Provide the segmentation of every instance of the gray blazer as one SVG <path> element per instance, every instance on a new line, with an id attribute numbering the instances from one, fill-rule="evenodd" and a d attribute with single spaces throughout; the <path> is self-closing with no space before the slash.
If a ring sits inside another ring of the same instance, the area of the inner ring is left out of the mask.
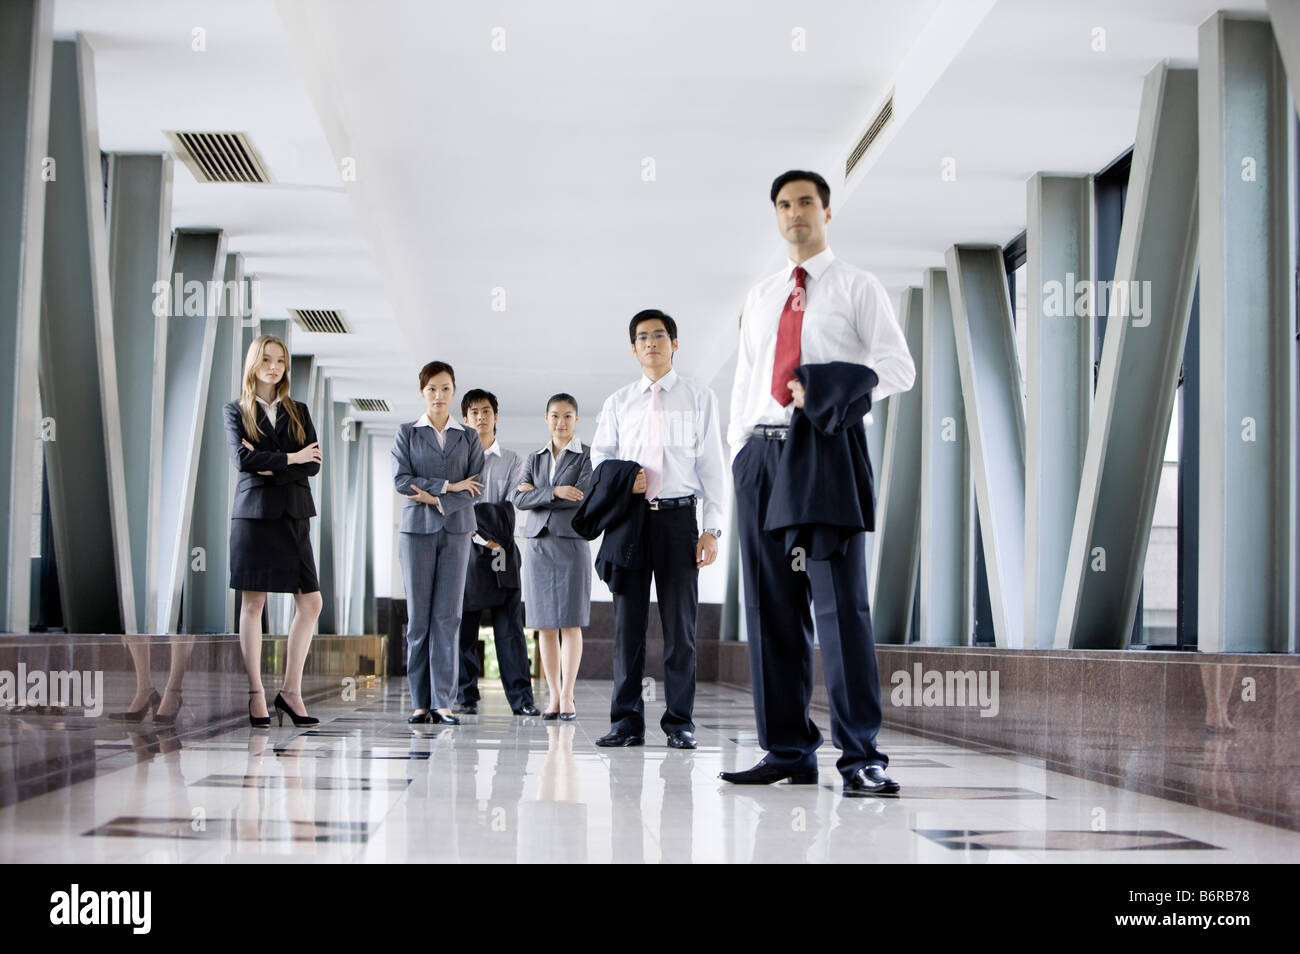
<path id="1" fill-rule="evenodd" d="M 484 454 L 477 432 L 471 428 L 459 429 L 448 427 L 445 437 L 446 450 L 440 449 L 432 427 L 416 427 L 410 422 L 399 425 L 392 451 L 395 490 L 404 496 L 409 496 L 411 483 L 439 498 L 444 512 L 440 513 L 436 507 L 407 498 L 403 502 L 399 532 L 429 534 L 444 530 L 455 533 L 471 533 L 477 530 L 473 507 L 474 500 L 468 491 L 443 493 L 444 481 L 456 482 L 475 474 L 481 474 L 484 464 Z"/>
<path id="2" fill-rule="evenodd" d="M 577 538 L 581 536 L 573 530 L 570 520 L 581 503 L 553 497 L 550 476 L 550 444 L 525 458 L 523 474 L 520 483 L 531 483 L 537 489 L 523 492 L 513 487 L 509 500 L 526 513 L 522 533 L 525 538 L 536 538 L 543 529 L 556 536 Z M 590 490 L 592 470 L 589 449 L 585 444 L 580 454 L 566 449 L 557 463 L 554 486 L 575 485 L 585 496 Z"/>

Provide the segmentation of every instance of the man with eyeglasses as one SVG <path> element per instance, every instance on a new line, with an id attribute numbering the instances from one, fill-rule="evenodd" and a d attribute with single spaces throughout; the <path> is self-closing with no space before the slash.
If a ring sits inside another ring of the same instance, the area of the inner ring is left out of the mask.
<path id="1" fill-rule="evenodd" d="M 716 561 L 723 511 L 725 465 L 716 398 L 710 388 L 678 375 L 671 364 L 678 346 L 676 321 L 662 311 L 651 309 L 636 313 L 629 325 L 629 340 L 642 369 L 642 377 L 606 398 L 590 448 L 593 471 L 606 460 L 633 461 L 641 465 L 629 492 L 644 496 L 644 533 L 640 534 L 638 567 L 623 572 L 613 597 L 615 620 L 615 661 L 610 733 L 596 740 L 598 747 L 635 746 L 644 744 L 643 684 L 650 586 L 653 576 L 664 638 L 665 712 L 660 722 L 670 748 L 695 749 L 693 712 L 696 678 L 695 636 L 698 605 L 698 570 Z M 703 532 L 697 532 L 696 503 L 702 503 Z"/>

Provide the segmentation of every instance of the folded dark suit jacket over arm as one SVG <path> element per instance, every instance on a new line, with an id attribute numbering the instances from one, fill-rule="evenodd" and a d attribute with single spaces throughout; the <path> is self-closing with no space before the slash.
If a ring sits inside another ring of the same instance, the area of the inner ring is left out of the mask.
<path id="1" fill-rule="evenodd" d="M 466 579 L 466 589 L 462 609 L 467 613 L 500 605 L 504 602 L 506 591 L 520 588 L 521 555 L 514 541 L 515 517 L 514 506 L 508 502 L 476 503 L 474 507 L 478 535 L 487 540 L 501 544 L 502 550 L 495 550 L 476 544 L 472 545 Z M 499 554 L 504 554 L 504 562 L 499 559 Z"/>
<path id="2" fill-rule="evenodd" d="M 598 574 L 614 593 L 622 592 L 623 571 L 643 568 L 642 538 L 645 530 L 644 494 L 631 492 L 641 465 L 635 461 L 607 460 L 600 463 L 593 472 L 591 487 L 572 519 L 572 528 L 588 541 L 604 533 L 595 564 Z"/>
<path id="3" fill-rule="evenodd" d="M 795 408 L 773 482 L 764 528 L 769 533 L 784 533 L 787 548 L 801 547 L 808 558 L 825 559 L 834 553 L 842 553 L 848 540 L 859 532 L 874 530 L 874 482 L 863 419 L 871 408 L 871 392 L 878 380 L 876 373 L 866 366 L 845 361 L 799 366 L 794 373 L 805 389 L 804 408 Z"/>

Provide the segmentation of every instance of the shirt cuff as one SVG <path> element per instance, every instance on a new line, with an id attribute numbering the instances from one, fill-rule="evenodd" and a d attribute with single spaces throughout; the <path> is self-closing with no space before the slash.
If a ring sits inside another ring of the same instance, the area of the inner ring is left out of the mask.
<path id="1" fill-rule="evenodd" d="M 487 541 L 476 532 L 472 536 L 472 541 L 482 546 L 487 546 Z"/>

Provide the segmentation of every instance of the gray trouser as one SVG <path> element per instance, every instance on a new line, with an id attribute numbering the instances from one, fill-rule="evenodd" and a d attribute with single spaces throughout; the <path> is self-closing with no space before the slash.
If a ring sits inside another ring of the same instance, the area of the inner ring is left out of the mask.
<path id="1" fill-rule="evenodd" d="M 471 540 L 471 533 L 453 533 L 443 530 L 430 534 L 400 533 L 398 546 L 408 609 L 407 647 L 408 680 L 414 709 L 450 708 L 457 690 L 457 662 L 460 621 Z"/>

